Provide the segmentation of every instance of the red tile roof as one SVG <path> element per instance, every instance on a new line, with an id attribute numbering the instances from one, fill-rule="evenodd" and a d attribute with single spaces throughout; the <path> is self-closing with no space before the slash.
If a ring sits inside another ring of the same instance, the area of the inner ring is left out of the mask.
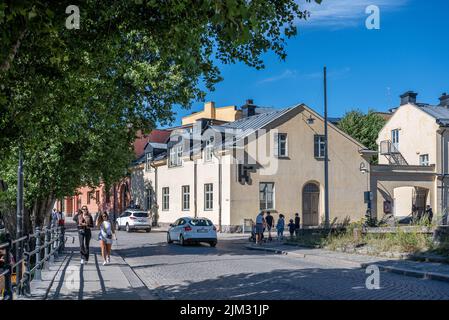
<path id="1" fill-rule="evenodd" d="M 136 157 L 140 157 L 144 152 L 145 145 L 149 142 L 162 143 L 166 143 L 168 140 L 170 136 L 171 131 L 170 130 L 166 130 L 154 129 L 150 134 L 142 135 L 141 131 L 137 133 L 137 137 L 135 141 L 134 142 L 134 150 Z"/>

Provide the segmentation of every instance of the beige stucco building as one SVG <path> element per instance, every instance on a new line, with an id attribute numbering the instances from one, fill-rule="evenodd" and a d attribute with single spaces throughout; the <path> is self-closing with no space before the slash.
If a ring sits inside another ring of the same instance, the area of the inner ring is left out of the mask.
<path id="1" fill-rule="evenodd" d="M 148 143 L 145 155 L 135 163 L 132 172 L 131 194 L 136 204 L 151 211 L 157 217 L 159 224 L 168 224 L 183 216 L 208 217 L 224 231 L 238 231 L 245 219 L 254 219 L 260 210 L 269 210 L 276 219 L 281 212 L 287 219 L 292 218 L 296 212 L 300 213 L 303 226 L 318 226 L 324 219 L 324 119 L 303 103 L 284 109 L 259 108 L 249 100 L 239 111 L 241 115 L 239 119 L 225 123 L 211 119 L 198 118 L 172 131 L 170 140 L 165 144 Z M 330 220 L 360 220 L 365 214 L 364 192 L 369 189 L 369 177 L 361 168 L 369 168 L 367 160 L 361 155 L 362 145 L 329 122 L 329 196 Z"/>
<path id="2" fill-rule="evenodd" d="M 398 217 L 404 217 L 410 215 L 414 209 L 422 213 L 427 205 L 431 205 L 439 223 L 447 215 L 448 179 L 449 107 L 449 96 L 445 94 L 441 95 L 439 105 L 432 105 L 416 102 L 417 94 L 409 91 L 401 96 L 401 105 L 396 109 L 379 134 L 377 141 L 379 148 L 379 166 L 371 167 L 371 190 L 377 190 L 375 196 L 374 211 L 380 216 L 386 213 L 391 213 Z"/>

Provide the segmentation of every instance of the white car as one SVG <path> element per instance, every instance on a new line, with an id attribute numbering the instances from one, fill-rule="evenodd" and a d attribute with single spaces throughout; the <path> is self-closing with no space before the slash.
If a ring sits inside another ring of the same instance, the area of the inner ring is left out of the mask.
<path id="1" fill-rule="evenodd" d="M 133 230 L 144 230 L 147 232 L 151 232 L 152 220 L 147 211 L 137 210 L 128 209 L 119 216 L 116 220 L 116 230 L 121 230 L 123 227 L 127 232 L 131 232 Z"/>
<path id="2" fill-rule="evenodd" d="M 177 220 L 172 224 L 170 224 L 170 227 L 167 233 L 167 241 L 170 245 L 174 241 L 178 241 L 182 245 L 189 243 L 194 243 L 205 242 L 209 243 L 211 247 L 215 247 L 217 243 L 217 235 L 216 228 L 210 220 L 205 218 L 198 218 L 184 217 Z"/>

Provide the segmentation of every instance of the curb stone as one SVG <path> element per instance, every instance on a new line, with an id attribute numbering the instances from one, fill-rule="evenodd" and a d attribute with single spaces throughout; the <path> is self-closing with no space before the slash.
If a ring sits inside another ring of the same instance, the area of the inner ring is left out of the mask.
<path id="1" fill-rule="evenodd" d="M 449 282 L 449 275 L 434 272 L 430 272 L 420 271 L 403 268 L 388 266 L 376 264 L 379 268 L 380 270 L 384 271 L 403 275 L 413 277 L 432 280 L 440 281 Z M 362 263 L 364 264 L 361 264 L 361 268 L 366 268 L 366 267 L 371 264 L 366 263 Z"/>
<path id="2" fill-rule="evenodd" d="M 421 271 L 404 268 L 390 266 L 386 266 L 381 264 L 371 263 L 356 263 L 360 268 L 365 269 L 370 265 L 377 265 L 381 271 L 394 273 L 412 277 L 433 280 L 447 282 L 449 282 L 449 275 L 444 274 L 435 272 L 431 272 Z M 250 250 L 256 250 L 276 253 L 277 254 L 296 256 L 303 258 L 307 258 L 307 254 L 300 254 L 283 250 L 272 248 L 261 247 L 257 247 L 249 245 L 244 246 Z"/>

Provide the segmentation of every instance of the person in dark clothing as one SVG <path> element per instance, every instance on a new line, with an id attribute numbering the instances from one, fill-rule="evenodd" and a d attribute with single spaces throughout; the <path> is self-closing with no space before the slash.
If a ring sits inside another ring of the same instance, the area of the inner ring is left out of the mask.
<path id="1" fill-rule="evenodd" d="M 425 212 L 426 218 L 427 219 L 429 223 L 431 223 L 433 219 L 433 211 L 431 207 L 429 206 L 431 205 L 427 205 L 426 208 Z"/>
<path id="2" fill-rule="evenodd" d="M 268 240 L 270 241 L 272 240 L 271 233 L 271 229 L 273 228 L 274 224 L 274 219 L 270 212 L 267 212 L 267 214 L 265 218 L 266 223 L 266 227 L 268 231 Z"/>
<path id="3" fill-rule="evenodd" d="M 299 213 L 295 213 L 295 217 L 294 221 L 295 225 L 295 234 L 297 238 L 299 236 L 300 226 L 300 220 Z"/>
<path id="4" fill-rule="evenodd" d="M 92 235 L 91 230 L 94 226 L 93 218 L 88 211 L 88 208 L 84 205 L 78 214 L 76 218 L 77 222 L 80 246 L 81 264 L 87 263 L 89 258 L 89 248 L 90 240 Z"/>
<path id="5" fill-rule="evenodd" d="M 290 218 L 288 226 L 290 234 L 291 239 L 293 239 L 293 238 L 295 231 L 295 224 L 292 218 L 291 220 Z"/>

